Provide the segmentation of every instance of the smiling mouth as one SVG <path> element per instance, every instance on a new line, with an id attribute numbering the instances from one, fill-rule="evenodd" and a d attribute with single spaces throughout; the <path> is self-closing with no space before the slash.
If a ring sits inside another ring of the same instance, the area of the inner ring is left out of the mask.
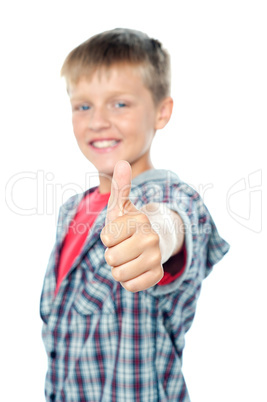
<path id="1" fill-rule="evenodd" d="M 121 141 L 119 140 L 99 140 L 97 141 L 93 141 L 89 144 L 95 148 L 99 149 L 110 148 L 114 147 Z"/>

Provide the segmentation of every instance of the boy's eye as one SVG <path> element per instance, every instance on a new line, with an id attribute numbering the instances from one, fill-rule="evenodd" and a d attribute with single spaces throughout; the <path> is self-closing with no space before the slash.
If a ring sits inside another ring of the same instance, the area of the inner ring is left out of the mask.
<path id="1" fill-rule="evenodd" d="M 126 104 L 123 102 L 117 102 L 115 105 L 116 108 L 121 108 L 126 107 Z"/>
<path id="2" fill-rule="evenodd" d="M 78 110 L 82 111 L 86 111 L 90 109 L 91 108 L 87 105 L 80 105 L 78 108 Z"/>

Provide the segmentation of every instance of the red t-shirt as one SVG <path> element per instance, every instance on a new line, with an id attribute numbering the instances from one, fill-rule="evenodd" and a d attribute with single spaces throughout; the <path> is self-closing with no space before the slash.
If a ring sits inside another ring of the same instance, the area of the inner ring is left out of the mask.
<path id="1" fill-rule="evenodd" d="M 61 252 L 57 276 L 57 283 L 55 293 L 56 295 L 63 280 L 69 271 L 75 259 L 80 253 L 88 235 L 89 231 L 98 215 L 101 210 L 107 205 L 110 193 L 100 194 L 97 188 L 96 190 L 87 194 L 82 200 L 79 205 L 77 212 L 70 225 L 68 232 L 65 237 L 63 246 Z M 170 258 L 168 262 L 164 266 L 164 276 L 158 284 L 159 285 L 165 285 L 177 279 L 183 272 L 185 268 L 186 256 L 185 246 L 183 251 L 176 256 Z"/>
<path id="2" fill-rule="evenodd" d="M 57 284 L 55 294 L 57 294 L 62 281 L 70 269 L 75 259 L 79 254 L 86 240 L 88 233 L 99 213 L 106 205 L 110 196 L 110 193 L 99 193 L 98 188 L 96 190 L 86 195 L 80 203 L 76 214 L 71 223 L 62 248 L 60 258 L 57 277 Z"/>

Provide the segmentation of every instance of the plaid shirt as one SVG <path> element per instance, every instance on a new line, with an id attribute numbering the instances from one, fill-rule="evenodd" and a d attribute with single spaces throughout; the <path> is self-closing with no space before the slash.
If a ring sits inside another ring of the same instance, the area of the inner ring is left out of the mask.
<path id="1" fill-rule="evenodd" d="M 114 280 L 104 257 L 105 248 L 100 239 L 100 233 L 105 223 L 106 207 L 98 216 L 89 234 L 81 253 L 75 260 L 67 276 L 63 281 L 58 293 L 54 299 L 56 277 L 61 248 L 70 223 L 76 212 L 80 201 L 90 190 L 72 197 L 60 207 L 55 244 L 50 256 L 42 292 L 40 310 L 43 323 L 42 334 L 48 357 L 48 368 L 45 387 L 46 401 L 86 402 L 119 402 L 190 401 L 181 369 L 185 334 L 192 324 L 202 281 L 210 272 L 214 264 L 218 262 L 229 249 L 229 245 L 220 237 L 209 213 L 198 193 L 184 183 L 172 172 L 165 170 L 148 170 L 132 180 L 131 201 L 139 208 L 150 202 L 166 203 L 169 208 L 179 213 L 184 223 L 187 258 L 186 269 L 180 278 L 165 286 L 155 286 L 145 291 L 134 293 L 130 293 Z"/>

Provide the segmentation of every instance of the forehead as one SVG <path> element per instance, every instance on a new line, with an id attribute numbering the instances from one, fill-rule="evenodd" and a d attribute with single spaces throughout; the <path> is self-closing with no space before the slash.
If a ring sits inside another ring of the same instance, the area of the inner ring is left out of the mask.
<path id="1" fill-rule="evenodd" d="M 102 92 L 107 92 L 113 89 L 120 91 L 125 90 L 123 91 L 134 93 L 140 93 L 140 91 L 144 92 L 149 91 L 144 84 L 142 70 L 142 66 L 138 65 L 122 64 L 117 64 L 109 67 L 103 66 L 95 69 L 88 74 L 89 75 L 85 74 L 80 77 L 77 82 L 73 83 L 73 82 L 68 83 L 68 92 L 70 96 L 71 96 L 78 91 L 85 90 L 92 90 L 92 91 L 101 89 Z"/>

